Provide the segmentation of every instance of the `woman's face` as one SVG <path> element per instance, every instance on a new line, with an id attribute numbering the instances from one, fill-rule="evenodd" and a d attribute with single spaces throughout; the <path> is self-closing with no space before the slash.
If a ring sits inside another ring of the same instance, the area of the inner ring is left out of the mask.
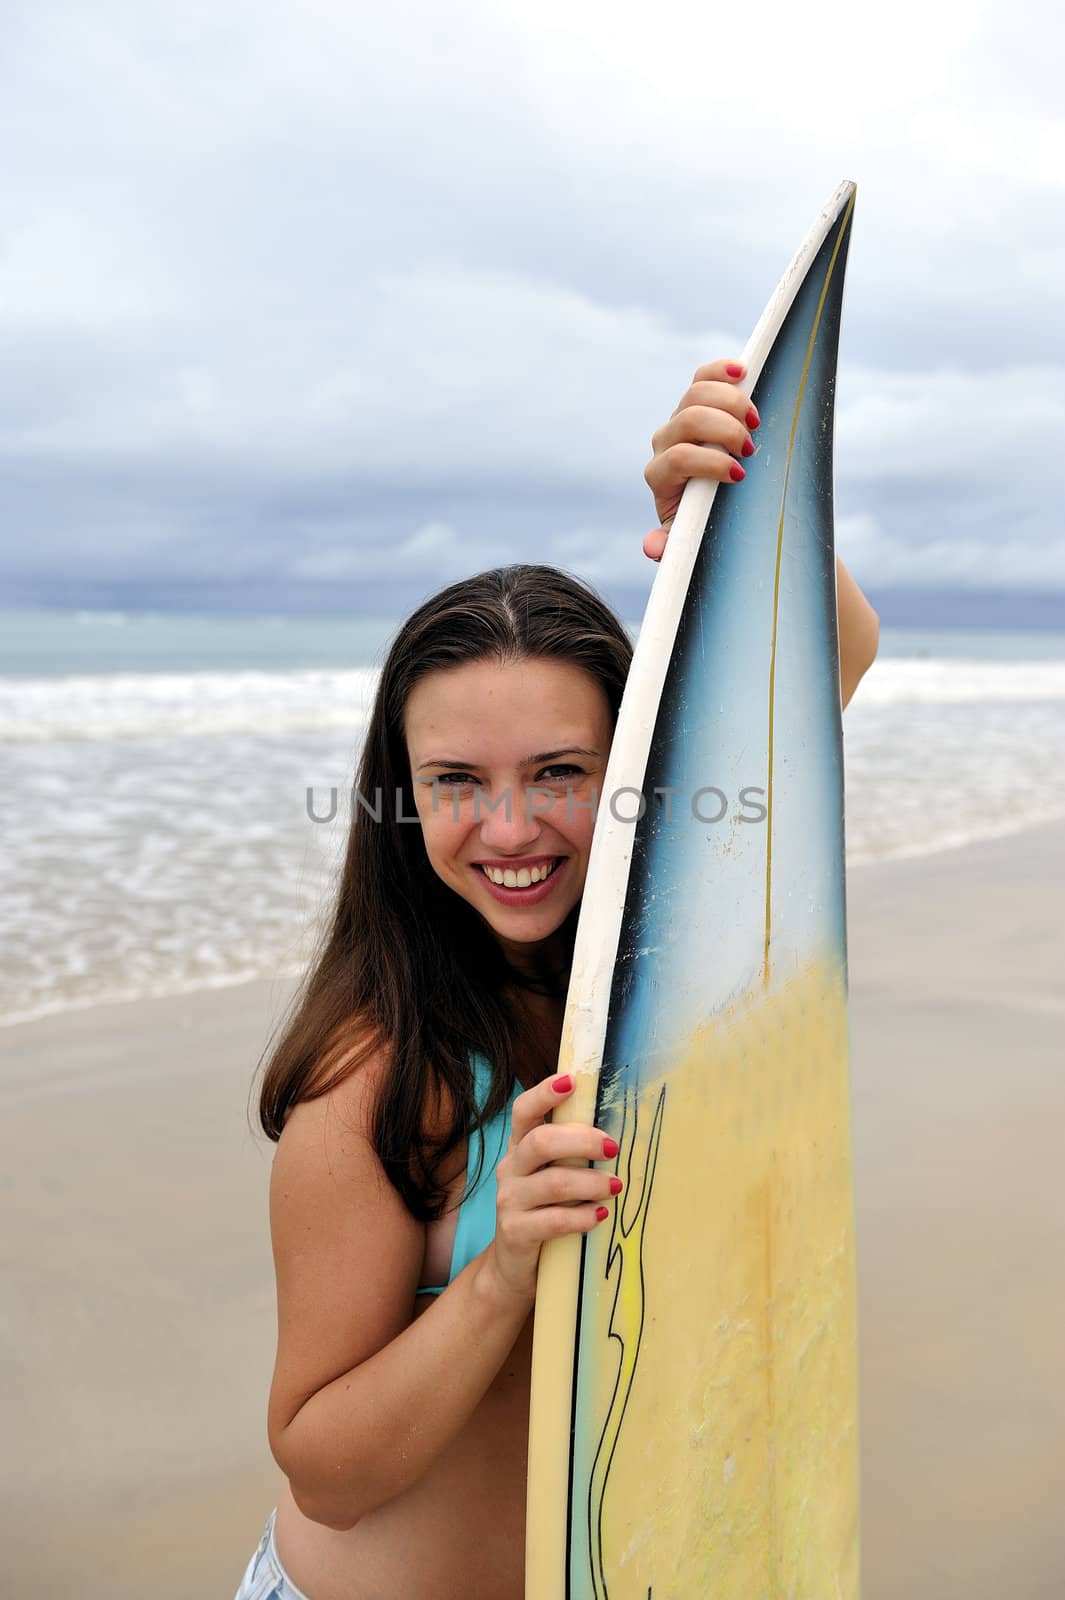
<path id="1" fill-rule="evenodd" d="M 560 927 L 581 896 L 612 733 L 612 718 L 605 694 L 593 677 L 575 666 L 552 659 L 532 658 L 504 664 L 482 661 L 435 672 L 420 680 L 407 699 L 404 728 L 417 807 L 429 860 L 438 877 L 478 911 L 516 962 Z"/>

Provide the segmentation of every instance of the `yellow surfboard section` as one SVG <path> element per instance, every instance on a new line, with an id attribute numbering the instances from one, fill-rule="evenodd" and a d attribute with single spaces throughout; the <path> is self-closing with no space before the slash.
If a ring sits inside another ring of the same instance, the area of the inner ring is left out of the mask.
<path id="1" fill-rule="evenodd" d="M 856 1291 L 845 987 L 839 967 L 827 961 L 744 997 L 691 1040 L 687 1055 L 630 1093 L 617 1169 L 627 1186 L 612 1220 L 587 1236 L 586 1277 L 608 1289 L 585 1297 L 580 1345 L 599 1349 L 579 1389 L 572 1501 L 556 1490 L 530 1499 L 526 1600 L 557 1600 L 589 1594 L 597 1600 L 854 1600 L 858 1593 Z M 571 1239 L 545 1250 L 538 1292 L 533 1381 L 572 1366 L 577 1303 Z M 556 1486 L 570 1475 L 570 1418 L 533 1412 L 530 1441 L 530 1483 Z M 588 1588 L 566 1586 L 569 1539 L 589 1552 Z M 593 1081 L 587 1073 L 565 1120 L 589 1120 Z"/>

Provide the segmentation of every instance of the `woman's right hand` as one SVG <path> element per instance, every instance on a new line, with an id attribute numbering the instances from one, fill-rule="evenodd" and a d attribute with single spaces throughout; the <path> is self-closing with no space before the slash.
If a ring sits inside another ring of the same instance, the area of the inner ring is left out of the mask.
<path id="1" fill-rule="evenodd" d="M 596 1162 L 615 1158 L 617 1143 L 589 1124 L 571 1123 L 557 1126 L 546 1120 L 552 1110 L 573 1092 L 573 1079 L 567 1075 L 551 1077 L 525 1091 L 514 1101 L 507 1153 L 497 1165 L 496 1235 L 490 1252 L 495 1277 L 507 1291 L 534 1301 L 540 1248 L 545 1240 L 567 1234 L 587 1233 L 610 1214 L 605 1202 L 621 1192 L 623 1183 L 613 1172 L 555 1164 L 569 1157 Z"/>

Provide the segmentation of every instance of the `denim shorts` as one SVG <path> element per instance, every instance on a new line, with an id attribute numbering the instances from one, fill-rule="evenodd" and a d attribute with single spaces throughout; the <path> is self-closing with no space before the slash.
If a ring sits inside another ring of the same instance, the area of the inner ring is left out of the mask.
<path id="1" fill-rule="evenodd" d="M 270 1513 L 261 1541 L 246 1570 L 234 1600 L 310 1600 L 307 1596 L 291 1582 L 279 1559 L 274 1536 L 276 1509 Z"/>

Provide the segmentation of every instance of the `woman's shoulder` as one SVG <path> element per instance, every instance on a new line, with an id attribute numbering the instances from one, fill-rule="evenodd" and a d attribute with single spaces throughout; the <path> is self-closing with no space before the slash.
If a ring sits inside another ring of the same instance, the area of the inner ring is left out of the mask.
<path id="1" fill-rule="evenodd" d="M 352 1022 L 335 1031 L 322 1051 L 309 1080 L 314 1089 L 287 1110 L 282 1138 L 294 1121 L 320 1128 L 337 1121 L 372 1142 L 377 1103 L 386 1089 L 395 1065 L 394 1043 L 367 1022 Z M 448 1139 L 464 1109 L 461 1099 L 442 1077 L 427 1069 L 421 1085 L 421 1135 L 430 1145 Z M 467 1056 L 473 1081 L 472 1087 L 478 1107 L 483 1107 L 491 1086 L 492 1070 L 486 1055 L 471 1049 Z"/>
<path id="2" fill-rule="evenodd" d="M 285 1129 L 298 1112 L 304 1121 L 309 1113 L 305 1109 L 318 1105 L 320 1115 L 327 1104 L 338 1108 L 349 1104 L 353 1107 L 372 1105 L 391 1071 L 394 1052 L 389 1040 L 369 1022 L 355 1018 L 333 1030 L 318 1052 L 304 1081 L 303 1094 L 286 1109 L 284 1123 Z"/>
<path id="3" fill-rule="evenodd" d="M 374 1132 L 378 1099 L 391 1067 L 392 1051 L 386 1044 L 368 1037 L 353 1039 L 331 1065 L 329 1077 L 310 1094 L 300 1098 L 288 1109 L 274 1156 L 271 1180 L 271 1209 L 275 1224 L 285 1215 L 299 1223 L 316 1215 L 324 1217 L 334 1205 L 347 1206 L 355 1199 L 378 1206 L 390 1185 L 383 1183 L 384 1168 L 377 1151 Z"/>

